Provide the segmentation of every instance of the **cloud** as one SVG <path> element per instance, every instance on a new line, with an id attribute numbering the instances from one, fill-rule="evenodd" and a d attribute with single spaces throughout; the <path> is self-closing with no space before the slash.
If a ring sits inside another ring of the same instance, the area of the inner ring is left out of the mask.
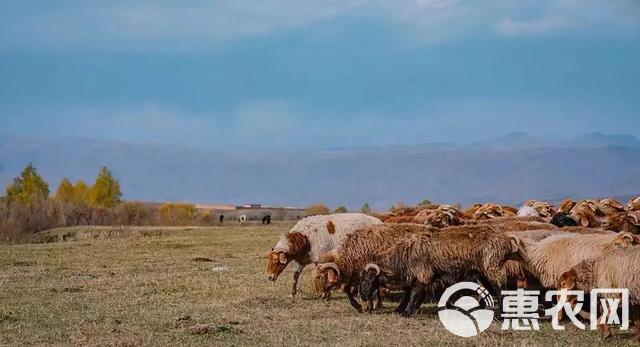
<path id="1" fill-rule="evenodd" d="M 366 0 L 284 0 L 262 1 L 238 0 L 230 1 L 222 0 L 209 2 L 193 1 L 170 2 L 166 1 L 57 1 L 44 7 L 40 2 L 24 1 L 0 4 L 0 47 L 30 46 L 45 47 L 90 46 L 124 49 L 158 49 L 162 50 L 211 46 L 240 38 L 263 35 L 310 26 L 340 18 L 362 18 L 393 23 L 419 41 L 435 42 L 450 38 L 481 33 L 511 36 L 568 30 L 600 29 L 604 31 L 616 29 L 637 30 L 640 22 L 640 3 L 635 0 L 603 1 L 589 0 L 531 0 L 512 2 L 497 0 L 479 2 L 458 0 L 404 0 L 388 1 Z"/>

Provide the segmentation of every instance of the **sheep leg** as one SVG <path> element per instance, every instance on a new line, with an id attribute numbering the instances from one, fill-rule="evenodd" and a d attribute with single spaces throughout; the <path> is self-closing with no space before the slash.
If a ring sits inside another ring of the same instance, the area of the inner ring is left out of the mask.
<path id="1" fill-rule="evenodd" d="M 374 310 L 383 307 L 383 292 L 384 288 L 379 288 L 377 292 L 377 304 L 376 304 L 373 306 Z"/>
<path id="2" fill-rule="evenodd" d="M 421 301 L 424 297 L 425 291 L 425 285 L 417 281 L 412 288 L 409 301 L 405 310 L 402 314 L 402 316 L 406 317 L 410 317 L 416 312 L 414 311 L 420 307 Z"/>
<path id="3" fill-rule="evenodd" d="M 302 264 L 296 262 L 295 265 L 295 270 L 293 279 L 294 279 L 292 287 L 292 298 L 295 298 L 296 295 L 298 290 L 297 287 L 298 280 L 303 269 L 304 269 L 304 265 L 300 265 Z"/>
<path id="4" fill-rule="evenodd" d="M 409 301 L 410 297 L 411 287 L 406 287 L 404 288 L 403 289 L 403 296 L 400 301 L 399 305 L 394 312 L 400 314 L 405 310 Z"/>
<path id="5" fill-rule="evenodd" d="M 350 303 L 358 312 L 362 313 L 362 306 L 355 300 L 352 289 L 350 286 L 345 285 L 343 288 L 343 292 L 346 294 L 348 299 Z"/>

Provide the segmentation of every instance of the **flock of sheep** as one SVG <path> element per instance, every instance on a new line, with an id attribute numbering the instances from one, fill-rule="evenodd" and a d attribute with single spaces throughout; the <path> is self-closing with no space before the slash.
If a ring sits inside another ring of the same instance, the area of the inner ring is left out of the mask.
<path id="1" fill-rule="evenodd" d="M 640 196 L 625 205 L 613 199 L 572 201 L 564 200 L 557 210 L 549 203 L 531 200 L 519 209 L 495 204 L 477 204 L 464 211 L 448 205 L 424 205 L 399 209 L 393 213 L 373 216 L 356 213 L 306 217 L 281 236 L 279 241 L 267 256 L 267 273 L 273 282 L 292 261 L 295 267 L 292 295 L 296 295 L 299 276 L 306 265 L 315 264 L 314 280 L 315 290 L 324 298 L 329 298 L 333 290 L 342 289 L 352 306 L 359 311 L 371 312 L 380 307 L 385 290 L 389 288 L 403 289 L 403 295 L 396 312 L 406 317 L 412 316 L 423 302 L 445 288 L 458 282 L 472 280 L 480 283 L 492 293 L 497 294 L 502 290 L 520 288 L 546 290 L 563 288 L 587 291 L 596 288 L 628 288 L 631 316 L 636 328 L 636 339 L 640 336 L 640 236 Z M 611 329 L 605 324 L 600 324 L 597 329 L 605 336 L 611 335 Z"/>

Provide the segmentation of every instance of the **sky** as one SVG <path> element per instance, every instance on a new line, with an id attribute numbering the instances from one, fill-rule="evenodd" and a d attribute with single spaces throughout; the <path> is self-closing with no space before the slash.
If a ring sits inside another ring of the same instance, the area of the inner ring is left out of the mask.
<path id="1" fill-rule="evenodd" d="M 430 142 L 472 142 L 522 130 L 541 137 L 558 138 L 596 131 L 640 135 L 640 2 L 634 0 L 599 1 L 593 0 L 472 1 L 420 0 L 370 1 L 366 0 L 176 1 L 9 0 L 0 2 L 0 136 L 23 136 L 35 138 L 85 137 L 136 143 L 172 143 L 207 149 L 267 148 L 306 149 L 351 146 L 397 145 Z"/>

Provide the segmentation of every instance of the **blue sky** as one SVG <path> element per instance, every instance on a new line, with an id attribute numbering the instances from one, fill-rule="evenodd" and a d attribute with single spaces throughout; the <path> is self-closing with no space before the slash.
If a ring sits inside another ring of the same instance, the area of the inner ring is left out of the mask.
<path id="1" fill-rule="evenodd" d="M 632 0 L 602 1 L 589 0 L 483 1 L 414 0 L 376 1 L 359 0 L 193 1 L 19 1 L 0 2 L 0 135 L 39 137 L 92 137 L 117 141 L 174 143 L 210 149 L 253 148 L 313 148 L 405 144 L 439 141 L 477 141 L 520 129 L 550 139 L 596 131 L 640 135 L 640 2 Z"/>

